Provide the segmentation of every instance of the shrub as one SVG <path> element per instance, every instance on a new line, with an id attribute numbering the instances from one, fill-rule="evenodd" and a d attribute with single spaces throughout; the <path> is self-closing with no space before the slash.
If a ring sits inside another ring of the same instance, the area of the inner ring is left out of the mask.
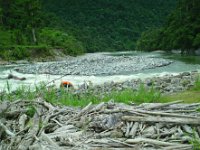
<path id="1" fill-rule="evenodd" d="M 84 49 L 81 42 L 80 42 L 72 36 L 67 34 L 68 33 L 63 32 L 59 30 L 51 29 L 47 28 L 43 28 L 45 29 L 42 29 L 39 35 L 39 40 L 41 44 L 47 44 L 49 46 L 64 49 L 64 53 L 68 55 L 75 55 L 82 54 L 84 51 Z"/>

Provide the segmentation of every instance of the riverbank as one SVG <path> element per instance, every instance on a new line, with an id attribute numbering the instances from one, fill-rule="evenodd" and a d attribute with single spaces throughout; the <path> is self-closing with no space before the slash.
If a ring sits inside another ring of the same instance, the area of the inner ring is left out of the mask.
<path id="1" fill-rule="evenodd" d="M 173 61 L 160 58 L 155 58 L 152 56 L 112 56 L 108 55 L 105 53 L 96 53 L 92 54 L 88 54 L 81 56 L 76 57 L 70 60 L 66 60 L 58 62 L 54 62 L 39 64 L 34 64 L 22 67 L 20 67 L 16 68 L 17 71 L 21 73 L 36 74 L 41 74 L 62 75 L 82 75 L 89 76 L 96 75 L 94 76 L 105 75 L 117 75 L 126 74 L 134 72 L 138 72 L 142 70 L 152 69 L 169 65 L 174 62 Z"/>
<path id="2" fill-rule="evenodd" d="M 199 79 L 199 75 L 200 75 L 198 71 L 193 71 L 191 72 L 185 72 L 174 75 L 165 75 L 161 77 L 156 77 L 141 79 L 135 79 L 129 80 L 122 82 L 117 82 L 111 81 L 113 82 L 107 82 L 101 85 L 94 86 L 90 84 L 83 84 L 83 85 L 79 87 L 78 92 L 81 93 L 91 93 L 94 95 L 98 95 L 101 93 L 102 95 L 111 93 L 113 91 L 122 91 L 128 89 L 134 90 L 136 91 L 141 88 L 142 85 L 145 88 L 149 89 L 153 88 L 158 91 L 165 94 L 175 93 L 178 92 L 185 91 L 191 88 L 195 85 L 195 82 Z"/>

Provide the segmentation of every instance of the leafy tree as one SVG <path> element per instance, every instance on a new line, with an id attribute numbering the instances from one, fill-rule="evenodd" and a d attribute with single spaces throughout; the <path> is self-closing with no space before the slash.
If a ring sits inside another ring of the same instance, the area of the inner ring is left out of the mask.
<path id="1" fill-rule="evenodd" d="M 154 35 L 152 31 L 150 32 L 148 31 L 144 33 L 150 36 L 147 37 L 143 36 L 138 40 L 137 48 L 139 49 L 145 45 L 149 47 L 147 48 L 152 50 L 158 48 L 165 50 L 177 49 L 181 49 L 182 53 L 194 53 L 194 50 L 200 47 L 199 37 L 200 29 L 200 12 L 199 14 L 200 6 L 200 1 L 198 0 L 179 0 L 176 8 L 169 16 L 169 17 L 165 25 L 161 30 L 160 34 L 162 35 L 158 39 L 156 35 Z M 156 40 L 161 40 L 160 45 Z M 146 39 L 149 38 L 149 40 Z M 147 42 L 142 42 L 145 41 Z M 151 42 L 154 41 L 153 43 Z"/>

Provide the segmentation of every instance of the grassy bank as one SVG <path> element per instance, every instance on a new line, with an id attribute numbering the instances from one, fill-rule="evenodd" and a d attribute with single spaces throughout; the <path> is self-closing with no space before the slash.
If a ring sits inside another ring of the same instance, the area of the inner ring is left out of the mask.
<path id="1" fill-rule="evenodd" d="M 100 94 L 94 95 L 90 93 L 81 93 L 79 94 L 75 92 L 75 93 L 62 88 L 61 89 L 53 88 L 55 87 L 48 88 L 43 85 L 39 85 L 41 86 L 36 86 L 34 90 L 29 88 L 23 87 L 18 88 L 15 92 L 10 92 L 6 94 L 2 94 L 1 97 L 1 101 L 4 100 L 14 101 L 20 99 L 33 100 L 37 98 L 41 97 L 45 100 L 53 104 L 58 104 L 70 106 L 84 106 L 91 102 L 95 104 L 102 102 L 107 102 L 111 100 L 116 101 L 114 102 L 130 103 L 134 103 L 153 102 L 159 102 L 159 100 L 161 95 L 157 90 L 156 92 L 153 88 L 149 89 L 143 88 L 145 87 L 141 85 L 138 91 L 134 91 L 130 89 L 125 90 L 120 92 L 114 91 L 109 94 L 102 95 Z M 7 91 L 10 91 L 10 86 L 11 85 L 7 84 Z"/>
<path id="2" fill-rule="evenodd" d="M 33 100 L 37 98 L 42 98 L 48 102 L 59 105 L 76 106 L 81 106 L 81 107 L 85 106 L 89 103 L 91 102 L 95 104 L 102 102 L 107 102 L 111 100 L 115 102 L 120 102 L 129 104 L 134 103 L 138 104 L 143 103 L 148 103 L 157 102 L 162 103 L 174 101 L 179 100 L 183 100 L 185 104 L 186 103 L 193 103 L 200 102 L 200 80 L 197 80 L 193 88 L 187 91 L 172 94 L 164 95 L 157 91 L 152 87 L 148 89 L 141 85 L 137 92 L 136 91 L 129 89 L 120 92 L 114 91 L 109 94 L 95 94 L 95 95 L 89 92 L 87 93 L 74 93 L 69 91 L 65 89 L 58 89 L 54 87 L 47 88 L 45 85 L 35 86 L 35 89 L 28 89 L 25 87 L 18 88 L 15 92 L 10 92 L 6 94 L 1 94 L 0 101 L 6 100 L 13 101 L 22 99 L 23 100 Z M 10 91 L 10 85 L 7 84 L 7 91 Z"/>

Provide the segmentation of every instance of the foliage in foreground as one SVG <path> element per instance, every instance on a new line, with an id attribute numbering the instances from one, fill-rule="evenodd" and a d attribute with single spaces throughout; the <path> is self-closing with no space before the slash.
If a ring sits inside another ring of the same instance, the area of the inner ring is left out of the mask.
<path id="1" fill-rule="evenodd" d="M 107 94 L 97 93 L 99 94 L 93 94 L 92 92 L 80 93 L 76 92 L 74 93 L 69 90 L 67 90 L 63 88 L 58 89 L 54 87 L 47 88 L 44 84 L 38 85 L 40 86 L 35 86 L 35 88 L 28 88 L 23 86 L 19 88 L 13 92 L 11 92 L 12 87 L 7 83 L 6 87 L 6 91 L 8 91 L 8 93 L 4 94 L 0 94 L 0 99 L 1 101 L 6 100 L 13 101 L 22 99 L 23 100 L 33 100 L 38 98 L 42 98 L 47 101 L 53 104 L 58 104 L 70 106 L 84 106 L 91 102 L 95 104 L 102 102 L 107 102 L 111 100 L 115 101 L 116 102 L 120 102 L 129 104 L 130 103 L 150 103 L 157 102 L 161 103 L 179 100 L 183 100 L 186 104 L 187 103 L 199 102 L 200 98 L 199 99 L 200 89 L 200 78 L 198 78 L 195 83 L 194 87 L 190 90 L 178 93 L 167 95 L 163 95 L 158 91 L 155 90 L 153 86 L 149 88 L 146 88 L 142 83 L 137 91 L 135 91 L 131 89 L 127 89 L 122 91 L 112 91 L 111 93 Z"/>
<path id="2" fill-rule="evenodd" d="M 194 129 L 192 135 L 193 133 L 192 138 L 190 141 L 190 144 L 193 145 L 193 150 L 199 150 L 200 148 L 200 141 L 197 131 L 196 133 Z"/>

